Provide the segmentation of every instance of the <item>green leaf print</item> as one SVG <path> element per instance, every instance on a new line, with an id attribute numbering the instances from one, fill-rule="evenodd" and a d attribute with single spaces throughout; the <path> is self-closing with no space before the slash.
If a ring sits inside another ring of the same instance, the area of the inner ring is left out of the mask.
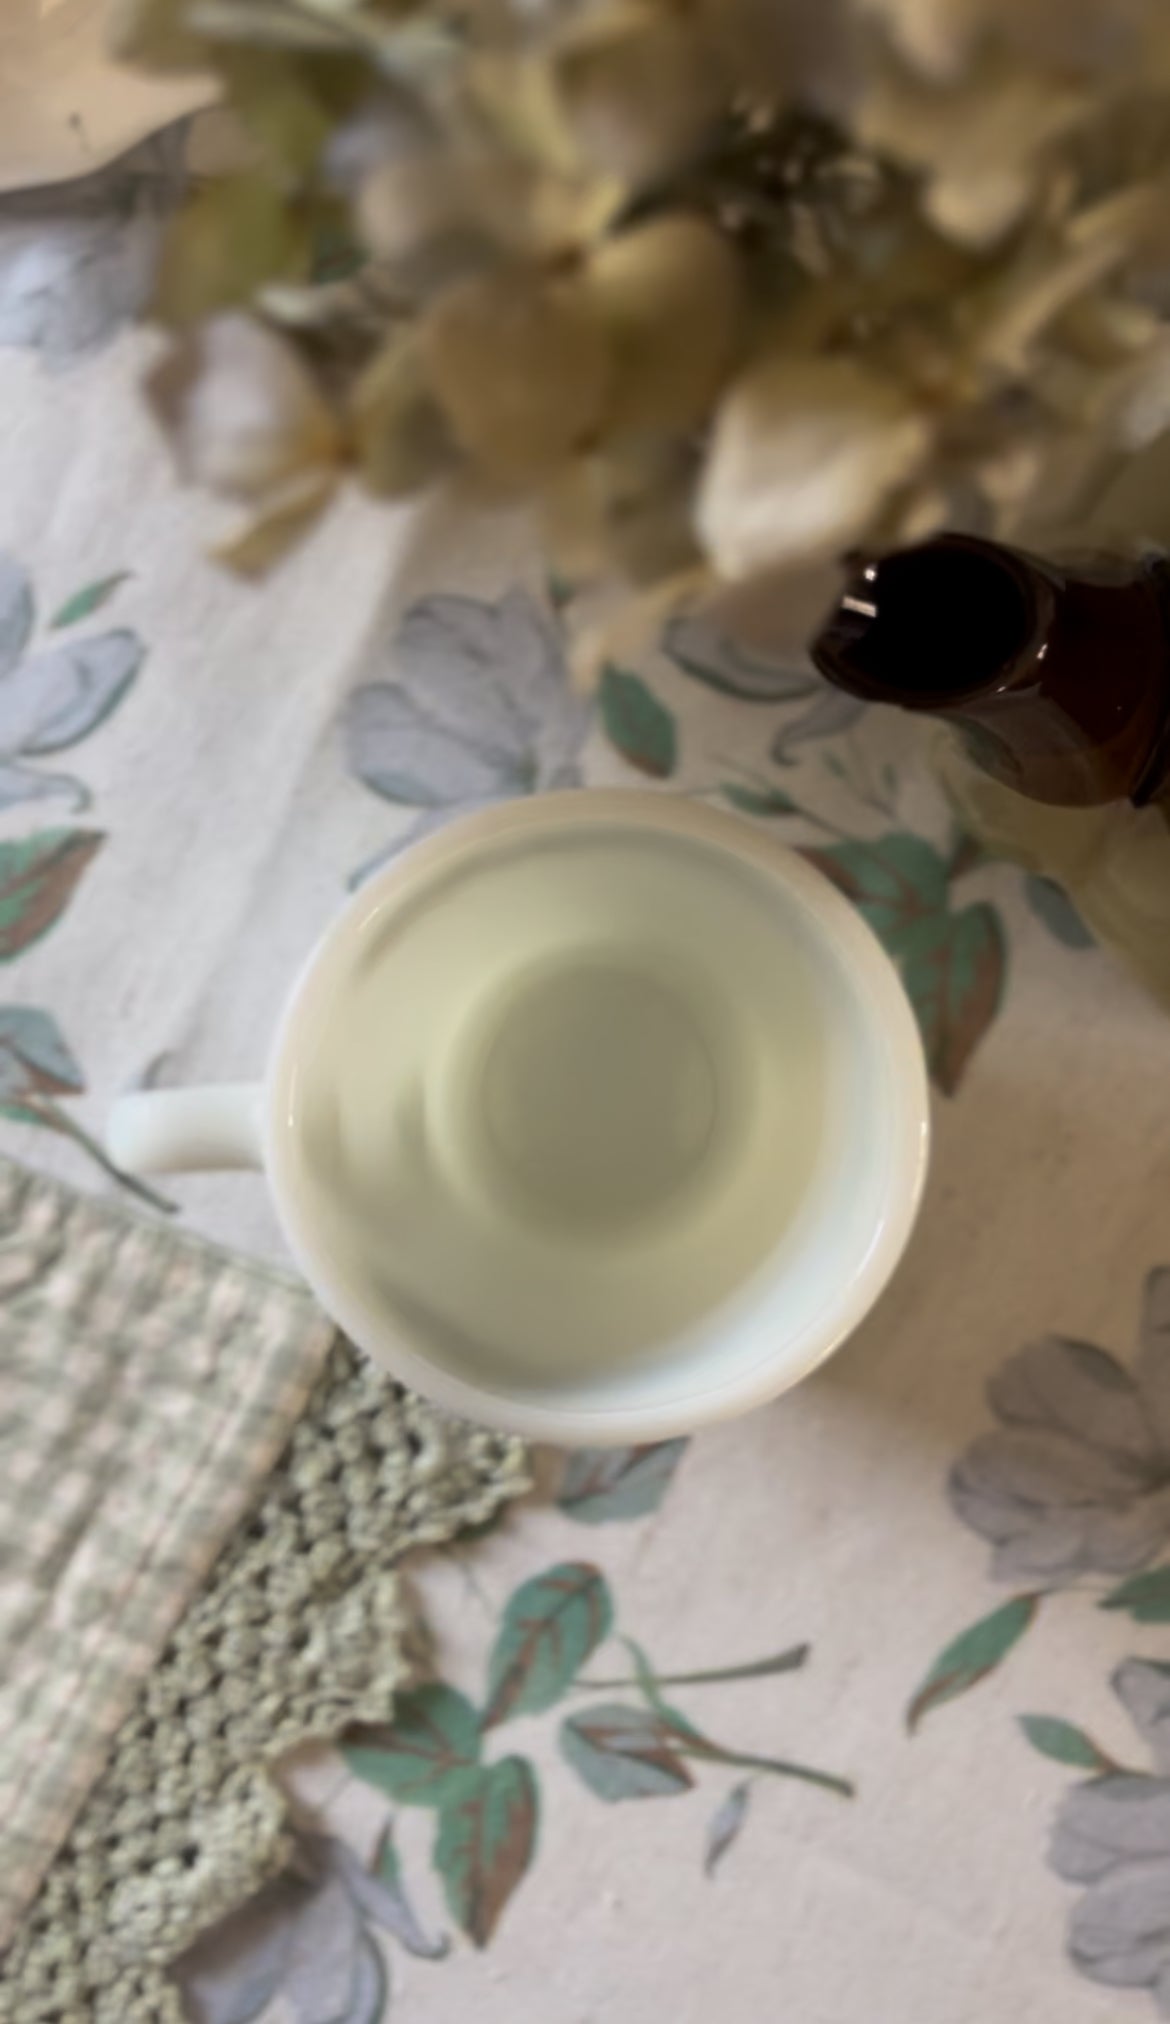
<path id="1" fill-rule="evenodd" d="M 719 1864 L 740 1833 L 747 1816 L 751 1793 L 750 1783 L 744 1781 L 732 1787 L 718 1807 L 708 1826 L 703 1866 L 705 1875 L 710 1878 L 714 1875 Z"/>
<path id="2" fill-rule="evenodd" d="M 804 658 L 777 659 L 754 651 L 725 634 L 707 618 L 692 614 L 679 614 L 668 622 L 661 637 L 661 649 L 681 672 L 717 692 L 750 703 L 770 704 L 804 699 L 816 693 L 821 684 Z"/>
<path id="3" fill-rule="evenodd" d="M 659 1443 L 621 1448 L 598 1448 L 575 1450 L 569 1457 L 556 1500 L 561 1511 L 580 1522 L 591 1524 L 628 1520 L 645 1515 L 659 1507 L 687 1446 L 687 1439 L 681 1438 Z"/>
<path id="4" fill-rule="evenodd" d="M 665 1700 L 660 1689 L 665 1685 L 694 1684 L 734 1677 L 756 1677 L 797 1669 L 807 1658 L 808 1646 L 795 1647 L 787 1652 L 745 1667 L 684 1675 L 656 1675 L 643 1648 L 633 1639 L 625 1636 L 622 1641 L 629 1651 L 635 1667 L 635 1679 L 650 1708 L 683 1756 L 802 1781 L 847 1798 L 854 1795 L 852 1781 L 796 1761 L 735 1750 L 719 1743 L 699 1731 L 684 1713 Z"/>
<path id="5" fill-rule="evenodd" d="M 666 778 L 674 772 L 677 760 L 677 738 L 674 718 L 638 675 L 607 663 L 603 673 L 600 688 L 601 717 L 607 736 L 626 760 L 640 771 L 654 778 Z"/>
<path id="6" fill-rule="evenodd" d="M 807 849 L 802 853 L 851 899 L 898 964 L 921 1030 L 932 1079 L 945 1095 L 955 1094 L 974 1053 L 1000 1008 L 1007 967 L 1006 942 L 998 911 L 985 902 L 954 912 L 949 907 L 949 881 L 955 870 L 931 844 L 908 832 L 893 832 L 873 843 L 857 842 Z"/>
<path id="7" fill-rule="evenodd" d="M 10 960 L 43 936 L 65 909 L 82 874 L 104 841 L 103 833 L 52 827 L 20 841 L 0 843 L 0 960 Z"/>
<path id="8" fill-rule="evenodd" d="M 1020 1727 L 1029 1742 L 1041 1754 L 1062 1764 L 1096 1773 L 1103 1773 L 1117 1769 L 1113 1760 L 1102 1751 L 1083 1730 L 1060 1718 L 1029 1714 L 1018 1717 Z"/>
<path id="9" fill-rule="evenodd" d="M 852 899 L 892 955 L 901 954 L 911 933 L 920 924 L 946 912 L 948 901 L 947 865 L 939 852 L 923 839 L 909 832 L 893 832 L 873 842 L 852 842 L 806 849 L 804 855 L 832 880 L 845 895 Z"/>
<path id="10" fill-rule="evenodd" d="M 132 572 L 121 570 L 85 585 L 70 596 L 58 609 L 49 622 L 50 630 L 62 629 L 90 616 L 104 605 Z"/>
<path id="11" fill-rule="evenodd" d="M 450 1912 L 465 1933 L 479 1949 L 487 1944 L 510 1897 L 529 1866 L 537 1838 L 538 1790 L 532 1767 L 526 1759 L 511 1755 L 500 1762 L 465 1772 L 443 1801 L 434 1851 L 435 1865 L 441 1875 Z"/>
<path id="12" fill-rule="evenodd" d="M 811 1649 L 807 1643 L 788 1648 L 777 1654 L 758 1660 L 728 1666 L 672 1673 L 655 1673 L 642 1649 L 632 1638 L 623 1637 L 622 1641 L 631 1655 L 636 1670 L 633 1678 L 610 1679 L 578 1678 L 577 1687 L 593 1689 L 638 1686 L 654 1704 L 659 1688 L 670 1686 L 690 1686 L 775 1676 L 801 1669 L 807 1662 Z"/>
<path id="13" fill-rule="evenodd" d="M 652 1710 L 609 1703 L 566 1718 L 560 1726 L 560 1744 L 564 1757 L 593 1793 L 610 1803 L 631 1799 L 672 1795 L 688 1790 L 695 1783 L 691 1771 L 679 1753 L 679 1738 L 671 1723 Z"/>
<path id="14" fill-rule="evenodd" d="M 661 1691 L 663 1686 L 678 1684 L 678 1676 L 658 1676 L 653 1669 L 648 1656 L 641 1644 L 631 1637 L 623 1635 L 622 1642 L 629 1653 L 635 1669 L 635 1683 L 644 1696 L 652 1712 L 666 1725 L 676 1742 L 692 1743 L 705 1750 L 710 1747 L 707 1740 L 683 1712 L 666 1701 Z"/>
<path id="15" fill-rule="evenodd" d="M 998 913 L 992 906 L 981 902 L 956 914 L 948 913 L 926 923 L 904 943 L 902 973 L 922 1034 L 932 1078 L 945 1095 L 955 1095 L 971 1058 L 1000 1008 L 1007 963 L 1006 943 Z"/>
<path id="16" fill-rule="evenodd" d="M 115 1166 L 101 1145 L 55 1101 L 58 1097 L 84 1093 L 84 1074 L 52 1015 L 44 1009 L 10 1005 L 0 1007 L 0 1116 L 14 1123 L 46 1129 L 72 1141 L 115 1182 L 157 1210 L 170 1213 L 176 1206 L 145 1183 Z"/>
<path id="17" fill-rule="evenodd" d="M 789 795 L 776 788 L 757 789 L 732 782 L 723 783 L 721 791 L 730 805 L 742 814 L 759 818 L 771 818 L 800 813 L 798 805 Z"/>
<path id="18" fill-rule="evenodd" d="M 0 1006 L 0 1098 L 9 1104 L 34 1094 L 80 1094 L 85 1087 L 83 1074 L 51 1014 L 41 1009 L 12 1005 Z"/>
<path id="19" fill-rule="evenodd" d="M 908 1707 L 906 1719 L 908 1729 L 913 1733 L 927 1711 L 967 1692 L 995 1670 L 1034 1620 L 1041 1597 L 1035 1593 L 1015 1597 L 975 1623 L 944 1648 Z"/>
<path id="20" fill-rule="evenodd" d="M 603 1575 L 591 1564 L 572 1562 L 555 1565 L 518 1588 L 509 1600 L 490 1661 L 488 1694 L 481 1725 L 485 1730 L 521 1713 L 537 1713 L 553 1705 L 567 1690 L 581 1665 L 609 1633 L 613 1618 L 612 1601 Z"/>
<path id="21" fill-rule="evenodd" d="M 1102 1599 L 1098 1607 L 1107 1610 L 1124 1610 L 1139 1624 L 1170 1624 L 1170 1566 L 1160 1566 L 1130 1577 Z"/>
<path id="22" fill-rule="evenodd" d="M 400 1697 L 396 1704 L 394 1721 L 377 1742 L 348 1745 L 343 1753 L 351 1771 L 405 1805 L 439 1806 L 461 1776 L 477 1765 L 479 1756 L 479 1726 L 475 1710 L 462 1694 L 443 1683 L 431 1683 Z"/>
<path id="23" fill-rule="evenodd" d="M 1026 900 L 1033 914 L 1061 944 L 1073 950 L 1085 950 L 1095 946 L 1095 940 L 1069 896 L 1056 881 L 1036 874 L 1026 876 L 1024 888 Z"/>

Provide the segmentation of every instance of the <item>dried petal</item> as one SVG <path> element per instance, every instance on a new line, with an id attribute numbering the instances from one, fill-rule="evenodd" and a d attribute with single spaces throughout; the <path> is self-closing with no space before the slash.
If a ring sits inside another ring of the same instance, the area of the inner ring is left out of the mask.
<path id="1" fill-rule="evenodd" d="M 488 475 L 508 483 L 525 483 L 541 477 L 586 443 L 602 421 L 608 390 L 610 363 L 603 336 L 581 289 L 570 283 L 543 283 L 526 274 L 505 271 L 467 281 L 447 291 L 433 304 L 420 328 L 421 355 L 426 376 L 459 444 Z"/>
<path id="2" fill-rule="evenodd" d="M 1155 340 L 1159 329 L 1159 320 L 1151 310 L 1138 303 L 1095 294 L 1080 300 L 1060 317 L 1058 335 L 1062 346 L 1079 359 L 1095 368 L 1109 369 L 1140 353 Z"/>
<path id="3" fill-rule="evenodd" d="M 996 508 L 996 530 L 1008 538 L 1044 548 L 1088 539 L 1088 526 L 1100 527 L 1104 547 L 1151 539 L 1164 524 L 1164 509 L 1155 501 L 1151 518 L 1151 487 L 1142 453 L 1157 445 L 1170 427 L 1170 334 L 1165 334 L 1138 356 L 1108 373 L 1081 370 L 1075 377 L 1066 361 L 1048 361 L 1044 377 L 1049 409 L 1018 442 L 1014 456 L 1005 450 L 981 474 L 984 490 Z M 1067 403 L 1067 413 L 1055 412 L 1057 397 Z"/>
<path id="4" fill-rule="evenodd" d="M 1014 67 L 1002 58 L 989 58 L 958 86 L 948 90 L 926 84 L 889 64 L 874 65 L 856 115 L 856 132 L 862 143 L 926 175 L 925 210 L 938 229 L 961 244 L 980 248 L 994 245 L 1016 224 L 1034 192 L 1046 150 L 1081 127 L 1094 113 L 1094 96 L 1089 85 Z"/>
<path id="5" fill-rule="evenodd" d="M 1166 200 L 1160 186 L 1145 186 L 1125 192 L 1072 220 L 1060 241 L 1026 248 L 989 287 L 979 311 L 971 344 L 972 356 L 983 366 L 1018 375 L 1025 373 L 1035 346 L 1058 317 L 1092 291 L 1161 225 Z"/>
<path id="6" fill-rule="evenodd" d="M 735 642 L 742 651 L 792 667 L 806 664 L 807 643 L 840 593 L 840 564 L 835 556 L 798 573 L 786 567 L 732 584 L 718 583 L 695 617 Z"/>
<path id="7" fill-rule="evenodd" d="M 692 523 L 696 456 L 687 446 L 642 440 L 574 461 L 549 487 L 543 499 L 543 532 L 556 569 L 568 579 L 580 581 L 616 568 L 631 582 L 650 585 L 694 566 L 701 560 Z"/>
<path id="8" fill-rule="evenodd" d="M 420 100 L 410 91 L 382 79 L 374 90 L 368 90 L 335 126 L 324 161 L 325 172 L 331 185 L 349 197 L 355 196 L 366 179 L 384 163 L 417 154 L 434 154 L 440 138 L 436 123 Z"/>
<path id="9" fill-rule="evenodd" d="M 479 117 L 511 155 L 561 176 L 571 176 L 580 169 L 578 154 L 557 93 L 553 71 L 544 53 L 487 48 L 469 55 L 466 87 Z"/>
<path id="10" fill-rule="evenodd" d="M 1107 388 L 1110 432 L 1118 448 L 1130 453 L 1141 451 L 1157 440 L 1170 425 L 1170 332 L 1162 331 L 1140 356 L 1121 369 Z"/>
<path id="11" fill-rule="evenodd" d="M 163 244 L 152 307 L 156 319 L 176 329 L 191 325 L 210 313 L 245 302 L 260 285 L 272 279 L 294 279 L 307 272 L 310 254 L 310 237 L 305 220 L 287 206 L 280 192 L 262 171 L 250 171 L 211 182 L 198 189 L 174 221 Z"/>
<path id="12" fill-rule="evenodd" d="M 163 65 L 199 56 L 202 37 L 253 137 L 230 182 L 208 184 L 178 222 L 160 277 L 160 311 L 179 327 L 247 302 L 299 337 L 293 377 L 329 389 L 324 460 L 242 455 L 234 430 L 211 431 L 201 461 L 235 486 L 243 470 L 252 519 L 232 555 L 255 556 L 308 510 L 339 457 L 331 409 L 344 413 L 370 486 L 396 497 L 464 454 L 469 484 L 533 486 L 578 564 L 651 581 L 687 562 L 696 524 L 723 571 L 782 574 L 853 539 L 910 540 L 940 520 L 1022 538 L 1076 538 L 1102 489 L 1151 525 L 1151 455 L 1170 418 L 1170 5 L 1164 0 L 474 0 L 114 0 L 122 44 Z M 1117 466 L 1135 456 L 1145 475 L 1134 494 Z M 344 264 L 321 268 L 323 231 Z"/>
<path id="13" fill-rule="evenodd" d="M 700 563 L 633 595 L 625 587 L 609 586 L 592 598 L 582 598 L 574 608 L 574 628 L 570 643 L 570 672 L 573 686 L 585 693 L 594 692 L 608 663 L 635 667 L 652 652 L 668 618 L 683 606 L 698 602 L 711 588 L 710 570 Z"/>
<path id="14" fill-rule="evenodd" d="M 207 67 L 207 44 L 186 25 L 186 0 L 109 0 L 105 25 L 106 41 L 111 54 L 126 62 L 154 70 L 166 71 L 200 70 Z"/>
<path id="15" fill-rule="evenodd" d="M 1053 322 L 1078 299 L 1097 286 L 1107 268 L 1122 256 L 1100 246 L 1069 251 L 1060 250 L 1024 260 L 1015 272 L 999 279 L 989 294 L 987 308 L 976 327 L 970 353 L 979 364 L 1004 374 L 1025 375 L 1032 352 Z"/>
<path id="16" fill-rule="evenodd" d="M 913 491 L 897 513 L 889 537 L 892 546 L 912 546 L 926 541 L 932 536 L 955 524 L 955 518 L 949 494 L 942 486 L 926 484 Z"/>
<path id="17" fill-rule="evenodd" d="M 399 287 L 411 296 L 426 295 L 486 266 L 492 253 L 491 243 L 476 215 L 473 196 L 458 165 L 441 152 L 427 150 L 382 163 L 364 180 L 355 207 L 360 236 L 386 267 Z"/>
<path id="18" fill-rule="evenodd" d="M 454 455 L 450 435 L 421 368 L 417 346 L 409 332 L 393 336 L 360 376 L 352 391 L 350 411 L 354 440 L 364 482 L 372 492 L 389 497 L 408 497 L 451 466 Z"/>
<path id="19" fill-rule="evenodd" d="M 468 222 L 469 200 L 455 164 L 437 149 L 410 153 L 378 164 L 363 181 L 358 194 L 357 217 L 371 252 L 393 263 L 406 261 L 424 246 Z"/>
<path id="20" fill-rule="evenodd" d="M 1170 433 L 1161 434 L 1145 451 L 1124 461 L 1115 478 L 1101 490 L 1084 525 L 1085 537 L 1103 547 L 1123 550 L 1131 544 L 1139 548 L 1170 549 Z"/>
<path id="21" fill-rule="evenodd" d="M 479 117 L 474 146 L 461 133 L 463 177 L 474 194 L 475 212 L 500 247 L 517 258 L 563 258 L 597 241 L 618 216 L 628 196 L 623 182 L 614 174 L 598 174 L 583 164 L 554 88 L 551 71 L 544 57 L 520 51 L 504 57 L 497 52 L 481 53 L 468 61 L 467 88 Z"/>
<path id="22" fill-rule="evenodd" d="M 806 564 L 840 551 L 859 537 L 897 488 L 917 475 L 931 450 L 933 428 L 900 388 L 847 359 L 779 358 L 757 365 L 735 383 L 717 413 L 710 454 L 698 501 L 698 527 L 703 544 L 720 575 L 735 581 L 779 565 Z"/>
<path id="23" fill-rule="evenodd" d="M 960 77 L 970 58 L 974 41 L 982 24 L 980 16 L 988 11 L 984 0 L 859 0 L 859 12 L 874 16 L 885 26 L 901 55 L 913 67 L 935 83 L 953 83 Z"/>
<path id="24" fill-rule="evenodd" d="M 303 538 L 333 495 L 336 474 L 323 471 L 305 471 L 275 489 L 253 510 L 240 514 L 208 543 L 208 554 L 240 575 L 253 576 L 263 574 Z"/>
<path id="25" fill-rule="evenodd" d="M 575 257 L 601 241 L 616 222 L 624 207 L 626 191 L 615 180 L 598 177 L 569 180 L 546 177 L 535 180 L 525 192 L 521 206 L 514 206 L 507 221 L 500 215 L 501 203 L 488 204 L 488 191 L 481 201 L 485 214 L 491 218 L 501 245 L 512 247 L 518 256 L 542 259 L 550 264 L 569 265 Z"/>
<path id="26" fill-rule="evenodd" d="M 1054 68 L 1100 69 L 1106 77 L 1121 66 L 1139 66 L 1157 45 L 1159 0 L 1050 0 L 860 0 L 860 10 L 883 22 L 904 60 L 934 82 L 956 82 L 989 43 L 1006 44 L 1014 58 Z"/>
<path id="27" fill-rule="evenodd" d="M 686 575 L 700 564 L 702 556 L 695 533 L 693 507 L 693 474 L 671 463 L 629 468 L 624 462 L 606 464 L 605 520 L 611 564 L 633 585 L 654 585 Z"/>
<path id="28" fill-rule="evenodd" d="M 224 314 L 179 340 L 148 380 L 147 393 L 171 440 L 184 476 L 226 496 L 253 503 L 307 470 L 333 470 L 339 455 L 339 434 L 332 417 L 293 349 L 273 333 L 243 314 Z"/>
<path id="29" fill-rule="evenodd" d="M 584 158 L 637 188 L 665 173 L 693 154 L 719 113 L 725 81 L 707 43 L 679 16 L 628 0 L 616 0 L 590 11 L 559 40 L 552 54 L 553 80 L 566 123 Z"/>
<path id="30" fill-rule="evenodd" d="M 610 342 L 614 361 L 612 389 L 605 422 L 606 436 L 691 429 L 704 418 L 731 368 L 743 306 L 738 259 L 723 235 L 700 218 L 668 216 L 601 244 L 590 262 L 587 275 L 588 296 Z"/>
<path id="31" fill-rule="evenodd" d="M 610 565 L 608 537 L 591 458 L 579 456 L 553 473 L 541 492 L 539 503 L 539 528 L 542 547 L 547 554 L 551 569 L 566 583 L 588 582 L 605 577 Z"/>
<path id="32" fill-rule="evenodd" d="M 274 176 L 296 186 L 315 168 L 328 142 L 332 127 L 331 109 L 324 95 L 314 89 L 313 70 L 301 59 L 273 51 L 263 53 L 242 47 L 230 47 L 216 52 L 216 68 L 248 133 L 252 136 Z"/>
<path id="33" fill-rule="evenodd" d="M 762 0 L 693 0 L 692 9 L 727 76 L 729 91 L 742 101 L 773 113 L 795 99 L 824 110 L 848 103 L 856 35 L 853 0 Z"/>
<path id="34" fill-rule="evenodd" d="M 347 34 L 342 9 L 338 9 L 334 20 L 324 5 L 311 8 L 287 4 L 287 0 L 180 0 L 192 29 L 209 41 L 307 53 L 344 54 L 353 47 L 352 31 Z"/>

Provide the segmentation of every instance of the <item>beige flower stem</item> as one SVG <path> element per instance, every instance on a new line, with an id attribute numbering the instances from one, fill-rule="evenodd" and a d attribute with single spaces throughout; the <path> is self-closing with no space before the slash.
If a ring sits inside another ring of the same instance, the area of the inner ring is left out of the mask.
<path id="1" fill-rule="evenodd" d="M 71 1140 L 84 1150 L 111 1179 L 154 1209 L 167 1214 L 177 1213 L 178 1205 L 115 1164 L 98 1141 L 73 1119 L 47 1094 L 21 1099 L 23 1107 L 46 1127 Z"/>

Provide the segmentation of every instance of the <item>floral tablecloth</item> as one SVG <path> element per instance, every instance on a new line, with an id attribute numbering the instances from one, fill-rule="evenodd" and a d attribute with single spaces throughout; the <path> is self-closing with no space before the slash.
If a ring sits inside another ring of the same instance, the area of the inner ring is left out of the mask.
<path id="1" fill-rule="evenodd" d="M 1170 1025 L 1094 947 L 1056 890 L 982 857 L 954 828 L 902 724 L 828 695 L 798 660 L 748 656 L 700 622 L 676 622 L 636 664 L 612 663 L 589 706 L 565 682 L 566 586 L 546 581 L 522 518 L 392 514 L 349 500 L 263 590 L 238 586 L 198 559 L 198 525 L 135 392 L 150 341 L 128 324 L 178 170 L 162 143 L 76 191 L 6 200 L 0 212 L 0 1098 L 4 1149 L 99 1188 L 125 1184 L 101 1169 L 97 1136 L 112 1096 L 135 1082 L 254 1074 L 291 973 L 348 888 L 372 863 L 456 810 L 554 785 L 641 782 L 720 801 L 808 852 L 865 913 L 897 961 L 923 1027 L 936 1091 L 936 1152 L 924 1217 L 891 1291 L 845 1352 L 789 1399 L 685 1443 L 539 1459 L 540 1489 L 489 1536 L 418 1566 L 417 1585 L 434 1632 L 434 1676 L 343 1753 L 315 1753 L 289 1768 L 302 1819 L 296 1867 L 183 1964 L 189 2010 L 206 2024 L 483 2020 L 483 2024 L 644 2024 L 647 2018 L 1073 2024 L 1170 2016 Z M 258 1180 L 242 1174 L 168 1186 L 181 1218 L 231 1243 L 274 1253 L 279 1244 Z"/>

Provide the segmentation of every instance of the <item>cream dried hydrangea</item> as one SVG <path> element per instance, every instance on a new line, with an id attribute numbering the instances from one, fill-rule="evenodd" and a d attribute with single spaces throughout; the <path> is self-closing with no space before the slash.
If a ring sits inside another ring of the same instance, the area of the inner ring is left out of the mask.
<path id="1" fill-rule="evenodd" d="M 890 544 L 950 523 L 1036 542 L 1076 536 L 1112 500 L 1115 539 L 1170 536 L 1160 485 L 1129 481 L 1170 425 L 1170 0 L 116 0 L 114 42 L 128 62 L 216 71 L 245 135 L 232 173 L 200 183 L 172 229 L 153 310 L 172 337 L 153 392 L 191 474 L 229 499 L 237 520 L 222 552 L 242 569 L 263 567 L 325 507 L 347 467 L 377 493 L 399 498 L 468 469 L 499 496 L 536 499 L 555 553 L 575 578 L 619 576 L 654 593 L 813 568 L 855 543 Z"/>

